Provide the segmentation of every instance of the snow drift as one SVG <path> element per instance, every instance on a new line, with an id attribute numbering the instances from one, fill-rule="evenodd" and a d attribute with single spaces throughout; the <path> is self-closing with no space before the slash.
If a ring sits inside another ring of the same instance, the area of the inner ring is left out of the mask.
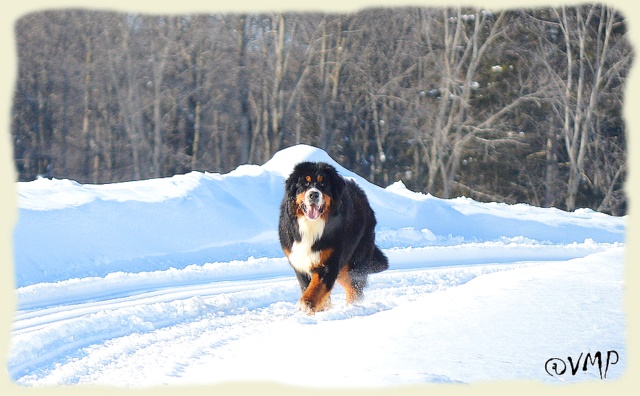
<path id="1" fill-rule="evenodd" d="M 137 272 L 173 268 L 215 261 L 243 260 L 252 257 L 282 257 L 276 233 L 279 205 L 283 192 L 284 181 L 296 163 L 306 160 L 330 162 L 343 176 L 355 179 L 365 190 L 378 219 L 378 243 L 382 248 L 458 244 L 462 242 L 485 242 L 517 237 L 550 244 L 582 243 L 588 240 L 610 243 L 624 241 L 624 218 L 616 218 L 585 209 L 570 213 L 554 209 L 539 209 L 528 205 L 482 204 L 466 198 L 445 200 L 407 190 L 400 181 L 383 190 L 340 166 L 323 151 L 309 146 L 296 146 L 279 152 L 263 166 L 244 165 L 225 175 L 195 172 L 168 178 L 102 185 L 82 185 L 72 181 L 40 179 L 32 182 L 18 183 L 19 199 L 19 220 L 14 232 L 16 282 L 19 287 L 34 283 L 59 281 L 75 277 L 103 276 L 116 271 Z"/>

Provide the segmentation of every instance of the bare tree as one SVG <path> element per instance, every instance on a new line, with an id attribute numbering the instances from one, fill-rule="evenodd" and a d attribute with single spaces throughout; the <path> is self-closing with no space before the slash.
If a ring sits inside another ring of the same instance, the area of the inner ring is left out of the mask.
<path id="1" fill-rule="evenodd" d="M 481 72 L 480 68 L 490 65 L 484 58 L 489 48 L 504 35 L 507 12 L 502 11 L 497 14 L 477 11 L 465 12 L 459 6 L 451 15 L 450 9 L 444 9 L 441 17 L 429 13 L 421 20 L 428 26 L 436 24 L 441 26 L 442 37 L 425 37 L 429 57 L 434 56 L 430 61 L 439 71 L 439 84 L 428 92 L 429 96 L 437 100 L 432 117 L 423 123 L 421 132 L 417 137 L 423 147 L 427 164 L 427 191 L 433 191 L 436 184 L 436 177 L 440 175 L 443 197 L 450 197 L 461 162 L 462 153 L 469 144 L 477 139 L 506 139 L 508 134 L 495 126 L 497 121 L 524 101 L 533 98 L 535 94 L 518 97 L 489 113 L 484 113 L 480 119 L 470 112 L 472 95 L 479 87 L 478 76 Z M 502 65 L 493 65 L 495 74 L 502 71 Z"/>
<path id="2" fill-rule="evenodd" d="M 559 10 L 553 10 L 564 41 L 565 67 L 556 75 L 559 85 L 564 88 L 563 100 L 556 102 L 556 111 L 562 118 L 562 138 L 568 158 L 569 170 L 567 189 L 566 208 L 571 211 L 575 209 L 578 191 L 581 184 L 590 183 L 590 178 L 585 171 L 585 163 L 590 146 L 594 141 L 597 129 L 594 120 L 600 99 L 611 83 L 610 79 L 617 79 L 620 75 L 620 69 L 628 67 L 630 60 L 630 54 L 617 54 L 623 57 L 611 62 L 611 43 L 614 25 L 620 17 L 609 7 L 594 4 L 570 9 L 563 7 Z M 613 184 L 619 177 L 614 177 Z"/>

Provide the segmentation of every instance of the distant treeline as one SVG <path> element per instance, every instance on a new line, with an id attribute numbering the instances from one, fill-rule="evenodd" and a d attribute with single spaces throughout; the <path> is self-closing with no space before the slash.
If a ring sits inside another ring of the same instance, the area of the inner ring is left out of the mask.
<path id="1" fill-rule="evenodd" d="M 105 183 L 167 176 L 193 171 L 226 172 L 244 163 L 262 164 L 281 149 L 301 142 L 323 148 L 338 162 L 382 187 L 401 179 L 408 188 L 446 198 L 464 195 L 481 201 L 516 202 L 573 210 L 581 206 L 618 215 L 627 213 L 627 199 L 623 188 L 627 170 L 625 126 L 622 116 L 625 84 L 633 58 L 623 15 L 600 3 L 568 7 L 508 10 L 461 8 L 379 8 L 348 14 L 296 13 L 272 14 L 147 15 L 79 10 L 57 10 L 26 15 L 15 26 L 19 67 L 11 129 L 16 167 L 23 182 L 41 176 L 72 179 L 85 183 Z"/>

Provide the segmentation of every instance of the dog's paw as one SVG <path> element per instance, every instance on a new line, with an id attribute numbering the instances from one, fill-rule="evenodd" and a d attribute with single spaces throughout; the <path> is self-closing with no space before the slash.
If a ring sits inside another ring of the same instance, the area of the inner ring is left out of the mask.
<path id="1" fill-rule="evenodd" d="M 300 311 L 308 315 L 313 315 L 317 312 L 325 311 L 331 308 L 331 299 L 329 298 L 324 299 L 320 304 L 316 305 L 311 301 L 308 301 L 302 298 L 298 302 L 297 306 Z"/>
<path id="2" fill-rule="evenodd" d="M 300 299 L 297 304 L 297 306 L 298 310 L 308 315 L 312 315 L 316 312 L 315 311 L 312 307 L 310 302 Z"/>

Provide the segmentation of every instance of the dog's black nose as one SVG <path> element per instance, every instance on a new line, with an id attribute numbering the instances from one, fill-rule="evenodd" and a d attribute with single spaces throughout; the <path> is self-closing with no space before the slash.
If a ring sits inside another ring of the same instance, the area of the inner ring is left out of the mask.
<path id="1" fill-rule="evenodd" d="M 309 199 L 314 202 L 319 200 L 319 196 L 320 196 L 318 191 L 311 191 L 309 195 Z"/>

